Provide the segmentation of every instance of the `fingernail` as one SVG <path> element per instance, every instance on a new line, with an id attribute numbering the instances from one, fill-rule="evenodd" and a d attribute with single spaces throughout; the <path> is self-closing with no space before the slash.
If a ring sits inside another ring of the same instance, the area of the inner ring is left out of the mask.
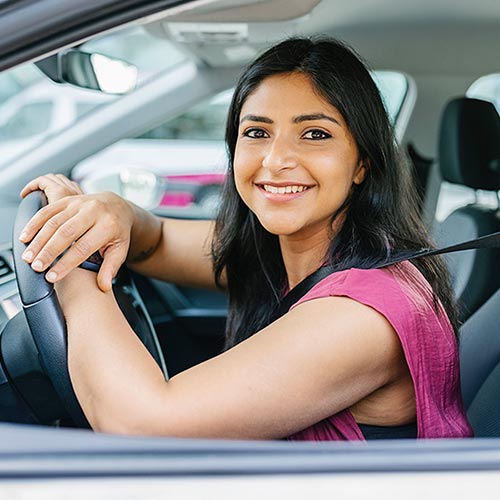
<path id="1" fill-rule="evenodd" d="M 24 252 L 22 257 L 23 257 L 24 260 L 29 263 L 30 262 L 31 262 L 34 256 L 33 252 L 30 250 L 28 250 Z"/>
<path id="2" fill-rule="evenodd" d="M 46 280 L 50 282 L 55 282 L 57 278 L 57 274 L 53 271 L 51 271 L 46 274 Z"/>
<path id="3" fill-rule="evenodd" d="M 41 261 L 40 260 L 36 260 L 32 265 L 31 267 L 36 271 L 41 271 L 43 267 L 43 265 Z"/>
<path id="4" fill-rule="evenodd" d="M 24 231 L 20 234 L 19 239 L 21 241 L 25 241 L 27 237 L 27 232 L 24 232 Z"/>

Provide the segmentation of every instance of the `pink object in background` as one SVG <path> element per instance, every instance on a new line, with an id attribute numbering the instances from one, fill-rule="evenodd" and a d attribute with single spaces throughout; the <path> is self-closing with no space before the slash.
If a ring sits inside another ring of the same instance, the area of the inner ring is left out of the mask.
<path id="1" fill-rule="evenodd" d="M 160 206 L 170 206 L 183 207 L 188 205 L 192 203 L 194 199 L 193 193 L 179 192 L 175 192 L 169 193 L 167 190 L 164 194 L 160 202 Z"/>
<path id="2" fill-rule="evenodd" d="M 225 174 L 220 174 L 213 173 L 209 174 L 173 175 L 164 176 L 166 188 L 159 206 L 176 207 L 185 207 L 197 201 L 197 193 L 205 186 L 221 186 L 225 179 Z"/>

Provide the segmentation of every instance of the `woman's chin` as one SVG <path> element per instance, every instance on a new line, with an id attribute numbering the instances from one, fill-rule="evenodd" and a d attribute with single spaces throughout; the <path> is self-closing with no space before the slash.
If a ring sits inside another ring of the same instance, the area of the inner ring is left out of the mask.
<path id="1" fill-rule="evenodd" d="M 272 234 L 279 236 L 289 236 L 294 234 L 301 229 L 300 228 L 296 221 L 272 221 L 260 220 L 261 223 L 265 230 Z"/>

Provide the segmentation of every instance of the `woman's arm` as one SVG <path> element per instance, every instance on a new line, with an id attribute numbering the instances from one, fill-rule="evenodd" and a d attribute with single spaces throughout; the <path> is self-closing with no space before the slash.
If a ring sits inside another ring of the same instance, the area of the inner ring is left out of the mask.
<path id="1" fill-rule="evenodd" d="M 56 286 L 68 325 L 69 370 L 76 393 L 84 411 L 94 429 L 113 433 L 253 439 L 273 439 L 282 438 L 349 407 L 380 388 L 397 381 L 406 374 L 403 354 L 396 334 L 386 319 L 373 309 L 345 297 L 332 297 L 313 300 L 300 305 L 271 325 L 227 352 L 181 373 L 166 383 L 160 370 L 124 319 L 111 292 L 105 293 L 98 289 L 91 272 L 77 269 Z"/>
<path id="2" fill-rule="evenodd" d="M 26 196 L 29 192 L 40 189 L 46 193 L 49 203 L 34 216 L 24 229 L 21 240 L 29 244 L 24 254 L 25 260 L 31 264 L 36 271 L 44 271 L 51 267 L 51 272 L 46 275 L 48 281 L 58 282 L 98 249 L 104 259 L 97 280 L 102 291 L 110 291 L 112 279 L 125 261 L 136 271 L 176 283 L 204 287 L 215 288 L 210 252 L 214 224 L 210 221 L 193 221 L 171 220 L 159 218 L 113 193 L 103 193 L 84 195 L 77 184 L 60 175 L 48 174 L 32 181 L 21 191 L 21 196 Z"/>
<path id="3" fill-rule="evenodd" d="M 160 222 L 159 235 L 155 247 L 151 244 L 149 248 L 138 243 L 145 240 L 136 228 L 142 228 L 146 227 L 141 223 L 134 224 L 131 240 L 132 244 L 126 262 L 130 268 L 142 274 L 181 285 L 208 288 L 216 288 L 211 255 L 211 247 L 215 222 L 206 220 L 186 220 L 162 218 L 157 218 Z M 142 229 L 142 233 L 148 232 Z"/>

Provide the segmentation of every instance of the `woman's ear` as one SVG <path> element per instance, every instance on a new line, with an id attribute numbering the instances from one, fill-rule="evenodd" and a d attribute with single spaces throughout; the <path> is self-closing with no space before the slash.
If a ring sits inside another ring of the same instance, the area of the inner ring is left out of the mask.
<path id="1" fill-rule="evenodd" d="M 360 160 L 354 177 L 353 182 L 355 185 L 359 185 L 364 181 L 368 167 L 369 167 L 369 162 L 366 158 L 365 160 Z"/>

